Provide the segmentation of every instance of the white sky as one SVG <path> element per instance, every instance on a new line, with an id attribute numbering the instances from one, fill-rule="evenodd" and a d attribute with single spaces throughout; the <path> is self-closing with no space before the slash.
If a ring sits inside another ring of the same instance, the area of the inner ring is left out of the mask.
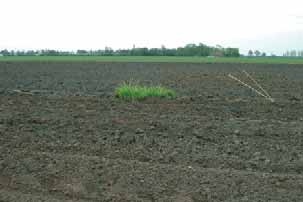
<path id="1" fill-rule="evenodd" d="M 220 44 L 224 46 L 239 47 L 242 53 L 246 54 L 249 48 L 280 54 L 288 49 L 303 49 L 303 0 L 172 0 L 37 0 L 0 0 L 0 49 L 6 48 L 11 49 L 54 49 L 65 50 L 88 49 L 103 49 L 106 45 L 115 49 L 122 48 L 131 48 L 134 44 L 138 47 L 159 47 L 163 44 L 168 48 L 182 46 L 188 43 L 197 43 L 201 42 L 210 45 Z"/>

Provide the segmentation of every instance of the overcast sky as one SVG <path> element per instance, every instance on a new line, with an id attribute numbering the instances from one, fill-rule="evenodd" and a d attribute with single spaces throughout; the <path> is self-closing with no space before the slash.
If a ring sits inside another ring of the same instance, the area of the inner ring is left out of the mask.
<path id="1" fill-rule="evenodd" d="M 303 0 L 297 0 L 177 0 L 0 0 L 0 49 L 6 48 L 11 49 L 54 49 L 65 50 L 88 49 L 104 49 L 105 45 L 115 49 L 122 48 L 131 48 L 134 44 L 138 47 L 160 47 L 162 44 L 169 48 L 182 46 L 188 43 L 197 43 L 201 42 L 210 45 L 219 44 L 223 46 L 239 47 L 241 52 L 246 54 L 249 49 L 257 49 L 271 53 L 280 54 L 288 49 L 303 49 Z"/>

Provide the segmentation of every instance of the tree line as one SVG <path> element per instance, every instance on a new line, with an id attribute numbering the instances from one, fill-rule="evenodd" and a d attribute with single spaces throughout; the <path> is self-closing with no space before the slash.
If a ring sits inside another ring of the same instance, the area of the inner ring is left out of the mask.
<path id="1" fill-rule="evenodd" d="M 285 52 L 285 54 L 284 52 L 282 56 L 285 57 L 303 57 L 303 50 L 291 50 L 289 51 L 289 50 Z M 254 56 L 259 57 L 259 56 L 263 57 L 267 56 L 265 52 L 261 52 L 258 50 L 252 51 L 254 50 L 249 50 L 247 55 L 250 56 Z M 272 54 L 271 56 L 276 56 Z"/>
<path id="2" fill-rule="evenodd" d="M 292 50 L 290 51 L 286 51 L 283 55 L 283 56 L 288 57 L 303 57 L 303 50 L 295 51 L 297 50 Z"/>
<path id="3" fill-rule="evenodd" d="M 266 57 L 266 53 L 264 52 L 261 53 L 259 50 L 252 51 L 254 50 L 249 50 L 248 52 L 248 56 L 255 56 L 260 57 L 258 56 Z"/>
<path id="4" fill-rule="evenodd" d="M 75 55 L 82 56 L 207 56 L 230 57 L 240 57 L 239 48 L 223 48 L 222 46 L 218 45 L 215 47 L 205 45 L 205 44 L 200 43 L 198 44 L 188 44 L 183 47 L 175 48 L 166 48 L 164 45 L 160 48 L 136 48 L 135 46 L 131 49 L 122 49 L 114 50 L 108 46 L 103 49 L 97 50 L 84 50 L 70 51 L 48 50 L 50 49 L 42 50 L 28 50 L 24 51 L 18 50 L 17 51 L 11 50 L 4 50 L 0 51 L 0 54 L 4 56 L 71 56 Z"/>

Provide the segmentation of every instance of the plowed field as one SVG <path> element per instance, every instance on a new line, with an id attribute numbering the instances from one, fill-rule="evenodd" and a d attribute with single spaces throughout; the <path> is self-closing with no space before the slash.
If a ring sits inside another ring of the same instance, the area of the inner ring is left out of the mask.
<path id="1" fill-rule="evenodd" d="M 251 201 L 294 202 L 303 200 L 303 65 L 237 64 L 146 63 L 58 62 L 0 62 L 0 201 L 123 201 L 175 201 L 180 202 L 203 201 L 226 201 L 230 202 Z M 162 85 L 177 91 L 176 99 L 149 98 L 142 101 L 125 101 L 116 99 L 113 94 L 115 87 L 126 80 L 134 80 L 147 85 Z M 268 90 L 276 102 L 272 103 L 227 77 L 229 73 L 247 81 L 240 70 L 246 70 Z"/>

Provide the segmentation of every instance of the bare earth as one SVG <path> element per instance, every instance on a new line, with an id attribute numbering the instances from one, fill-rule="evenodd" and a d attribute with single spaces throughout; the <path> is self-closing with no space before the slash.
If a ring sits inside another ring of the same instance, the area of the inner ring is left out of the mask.
<path id="1" fill-rule="evenodd" d="M 161 201 L 189 202 L 194 201 L 218 201 L 235 202 L 246 201 L 299 202 L 303 200 L 303 65 L 219 64 L 143 63 L 53 62 L 0 62 L 0 201 L 10 202 L 21 201 Z M 122 82 L 131 79 L 150 85 L 159 84 L 174 89 L 178 95 L 176 99 L 148 99 L 138 102 L 127 102 L 116 99 L 113 95 L 114 88 Z M 272 95 L 276 99 L 276 103 L 271 103 L 227 77 L 228 73 L 244 78 L 237 69 L 249 71 Z"/>

